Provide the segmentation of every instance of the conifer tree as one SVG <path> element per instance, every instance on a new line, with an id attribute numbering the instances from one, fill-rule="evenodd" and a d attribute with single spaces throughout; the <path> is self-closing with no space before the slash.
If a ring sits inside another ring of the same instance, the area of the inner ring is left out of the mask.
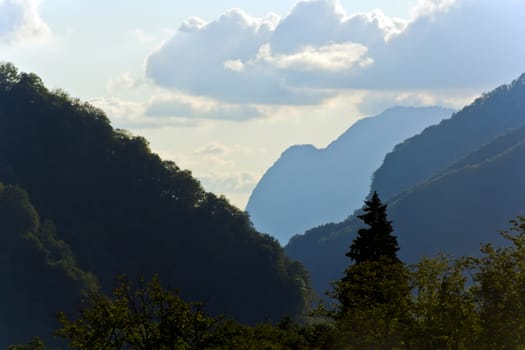
<path id="1" fill-rule="evenodd" d="M 345 270 L 344 278 L 334 283 L 334 297 L 338 300 L 339 304 L 334 316 L 342 343 L 351 343 L 360 349 L 393 349 L 402 343 L 404 325 L 408 315 L 407 311 L 410 292 L 408 281 L 408 270 L 396 255 L 399 248 L 396 237 L 392 234 L 393 230 L 391 222 L 387 218 L 386 209 L 387 205 L 382 203 L 375 191 L 370 200 L 365 201 L 364 213 L 358 217 L 369 227 L 359 230 L 346 256 L 355 262 Z"/>
<path id="2" fill-rule="evenodd" d="M 392 234 L 393 230 L 390 220 L 388 222 L 386 211 L 387 205 L 381 202 L 376 192 L 374 192 L 370 200 L 365 201 L 364 214 L 357 216 L 370 227 L 360 229 L 350 248 L 350 250 L 346 255 L 358 264 L 367 261 L 378 261 L 381 259 L 386 259 L 394 261 L 400 261 L 397 257 L 397 252 L 399 248 L 396 237 Z"/>

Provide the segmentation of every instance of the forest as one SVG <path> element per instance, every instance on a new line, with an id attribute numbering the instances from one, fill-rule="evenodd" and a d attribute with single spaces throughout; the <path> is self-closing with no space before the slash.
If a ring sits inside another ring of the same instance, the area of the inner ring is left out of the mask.
<path id="1" fill-rule="evenodd" d="M 406 265 L 397 258 L 399 247 L 387 214 L 387 207 L 375 193 L 367 202 L 360 218 L 367 226 L 361 229 L 348 251 L 349 265 L 342 279 L 334 282 L 330 295 L 334 298 L 334 304 L 319 305 L 304 319 L 296 320 L 286 317 L 275 323 L 261 323 L 254 326 L 243 325 L 226 317 L 207 315 L 203 303 L 182 301 L 177 292 L 162 287 L 158 275 L 147 281 L 143 279 L 133 281 L 122 277 L 110 296 L 95 291 L 86 296 L 80 312 L 73 317 L 62 312 L 57 314 L 61 325 L 54 333 L 65 341 L 73 349 L 320 349 L 521 349 L 525 344 L 524 326 L 525 322 L 525 217 L 519 217 L 511 222 L 509 230 L 500 233 L 510 243 L 501 249 L 485 243 L 481 248 L 481 256 L 452 259 L 444 255 L 426 258 L 413 265 Z M 39 338 L 35 338 L 25 345 L 12 345 L 9 350 L 49 350 Z"/>
<path id="2" fill-rule="evenodd" d="M 354 240 L 342 247 L 346 267 L 332 273 L 342 276 L 316 295 L 312 288 L 309 273 L 302 263 L 291 259 L 275 239 L 254 229 L 248 214 L 231 205 L 226 198 L 205 191 L 191 173 L 153 153 L 145 139 L 113 127 L 104 112 L 59 90 L 49 91 L 37 75 L 19 72 L 11 63 L 0 64 L 0 256 L 4 284 L 0 317 L 0 347 L 16 350 L 83 349 L 356 349 L 525 349 L 525 216 L 510 217 L 510 227 L 500 232 L 502 244 L 484 241 L 477 253 L 462 256 L 442 254 L 426 255 L 416 261 L 405 262 L 401 253 L 407 240 L 388 215 L 390 203 L 380 201 L 381 191 L 372 192 L 352 220 L 358 224 L 329 224 L 316 230 L 350 230 Z M 464 168 L 478 171 L 477 159 L 516 160 L 492 155 L 521 150 L 520 136 L 524 129 L 519 128 L 461 160 Z M 399 200 L 391 206 L 399 212 Z M 403 195 L 409 199 L 416 192 Z"/>

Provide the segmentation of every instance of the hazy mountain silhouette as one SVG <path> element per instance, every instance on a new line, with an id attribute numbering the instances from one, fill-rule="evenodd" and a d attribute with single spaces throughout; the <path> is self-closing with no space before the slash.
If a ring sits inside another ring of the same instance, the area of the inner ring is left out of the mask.
<path id="1" fill-rule="evenodd" d="M 299 145 L 290 147 L 281 156 L 266 172 L 253 191 L 246 207 L 255 226 L 259 231 L 273 234 L 283 245 L 295 234 L 304 232 L 308 228 L 325 223 L 343 220 L 356 209 L 360 207 L 369 189 L 373 172 L 379 167 L 385 156 L 396 144 L 451 115 L 453 110 L 437 107 L 394 107 L 374 117 L 365 118 L 360 120 L 324 149 L 318 149 L 311 145 Z"/>
<path id="2" fill-rule="evenodd" d="M 525 188 L 522 183 L 525 176 L 525 166 L 522 160 L 525 154 L 525 74 L 511 84 L 500 87 L 477 100 L 438 125 L 430 127 L 420 134 L 398 145 L 385 159 L 373 182 L 373 188 L 381 195 L 381 189 L 389 196 L 389 214 L 401 248 L 400 257 L 407 262 L 416 262 L 421 256 L 443 252 L 459 255 L 476 254 L 481 242 L 501 242 L 496 230 L 506 228 L 508 220 L 525 213 Z M 315 289 L 319 292 L 327 290 L 331 281 L 339 278 L 349 260 L 344 255 L 361 223 L 353 216 L 341 223 L 324 225 L 310 230 L 302 236 L 294 236 L 285 249 L 288 255 L 303 262 L 310 271 Z M 394 195 L 403 188 L 409 188 L 399 194 Z"/>
<path id="3" fill-rule="evenodd" d="M 524 113 L 525 107 L 525 74 L 509 85 L 504 85 L 478 98 L 475 102 L 459 111 L 451 119 L 443 120 L 440 124 L 425 129 L 422 133 L 411 138 L 396 146 L 392 152 L 386 155 L 385 159 L 381 166 L 374 174 L 371 188 L 381 194 L 383 198 L 387 200 L 418 183 L 425 181 L 438 171 L 444 169 L 484 144 L 489 142 L 499 135 L 503 134 L 525 123 Z"/>

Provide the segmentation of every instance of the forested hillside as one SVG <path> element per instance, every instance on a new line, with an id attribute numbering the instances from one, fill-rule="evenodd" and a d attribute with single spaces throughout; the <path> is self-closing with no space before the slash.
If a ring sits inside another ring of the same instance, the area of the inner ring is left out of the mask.
<path id="1" fill-rule="evenodd" d="M 165 284 L 172 288 L 180 289 L 182 297 L 205 302 L 207 311 L 215 314 L 222 313 L 246 323 L 279 319 L 286 315 L 297 316 L 303 312 L 308 292 L 307 274 L 301 264 L 288 260 L 276 240 L 255 231 L 245 213 L 231 205 L 226 199 L 204 191 L 188 170 L 182 170 L 172 162 L 162 160 L 149 149 L 147 141 L 122 130 L 114 130 L 104 112 L 88 104 L 72 98 L 62 91 L 49 91 L 35 74 L 19 73 L 11 64 L 1 64 L 0 69 L 0 181 L 25 188 L 41 217 L 54 222 L 58 238 L 69 245 L 79 267 L 93 273 L 106 291 L 112 286 L 116 275 L 125 274 L 133 277 L 158 273 Z M 41 292 L 34 290 L 28 298 L 38 298 Z M 8 231 L 1 230 L 2 239 L 7 239 Z M 43 276 L 42 285 L 50 286 Z"/>
<path id="2" fill-rule="evenodd" d="M 371 189 L 380 192 L 386 201 L 419 183 L 424 182 L 437 172 L 446 168 L 497 137 L 525 124 L 524 112 L 525 108 L 525 74 L 508 85 L 503 85 L 490 92 L 483 95 L 471 104 L 455 114 L 451 119 L 443 120 L 440 124 L 425 129 L 422 133 L 411 138 L 396 146 L 392 152 L 386 155 L 384 162 L 374 174 Z"/>
<path id="3" fill-rule="evenodd" d="M 32 205 L 26 192 L 18 187 L 0 183 L 0 230 L 2 241 L 0 248 L 0 257 L 3 282 L 1 290 L 0 333 L 0 348 L 6 349 L 8 345 L 34 335 L 50 336 L 58 325 L 55 315 L 58 310 L 69 312 L 74 311 L 82 295 L 96 289 L 96 277 L 81 270 L 76 264 L 69 246 L 65 242 L 58 239 L 52 222 L 42 220 Z"/>

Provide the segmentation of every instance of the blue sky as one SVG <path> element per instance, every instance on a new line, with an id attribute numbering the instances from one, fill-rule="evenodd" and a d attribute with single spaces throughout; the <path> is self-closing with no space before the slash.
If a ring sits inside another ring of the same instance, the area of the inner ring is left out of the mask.
<path id="1" fill-rule="evenodd" d="M 224 194 L 242 209 L 255 183 L 289 145 L 308 142 L 322 148 L 362 116 L 375 114 L 393 105 L 440 105 L 459 108 L 482 92 L 512 80 L 525 70 L 525 21 L 525 2 L 517 0 L 421 0 L 373 1 L 369 0 L 249 1 L 194 1 L 0 0 L 0 60 L 12 62 L 22 70 L 38 73 L 50 88 L 60 88 L 105 110 L 115 127 L 125 128 L 148 138 L 154 151 L 193 171 L 207 189 Z"/>

